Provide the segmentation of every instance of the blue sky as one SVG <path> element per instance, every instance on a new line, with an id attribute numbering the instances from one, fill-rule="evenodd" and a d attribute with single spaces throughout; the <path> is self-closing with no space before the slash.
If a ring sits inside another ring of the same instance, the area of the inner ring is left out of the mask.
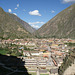
<path id="1" fill-rule="evenodd" d="M 0 8 L 1 6 L 4 10 L 4 11 L 15 14 L 16 15 L 20 18 L 28 23 L 33 27 L 37 29 L 43 25 L 45 23 L 51 19 L 60 12 L 71 5 L 71 3 L 75 2 L 75 0 L 0 0 Z"/>

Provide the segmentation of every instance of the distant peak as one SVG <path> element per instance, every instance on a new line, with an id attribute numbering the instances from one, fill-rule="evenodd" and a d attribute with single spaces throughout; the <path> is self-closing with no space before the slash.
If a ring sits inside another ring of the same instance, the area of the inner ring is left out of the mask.
<path id="1" fill-rule="evenodd" d="M 0 6 L 0 12 L 3 11 L 4 11 Z"/>

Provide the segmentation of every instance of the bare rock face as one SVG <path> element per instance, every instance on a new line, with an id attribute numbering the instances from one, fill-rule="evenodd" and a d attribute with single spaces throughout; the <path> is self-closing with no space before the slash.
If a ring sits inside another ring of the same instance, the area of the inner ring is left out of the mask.
<path id="1" fill-rule="evenodd" d="M 75 38 L 75 4 L 72 5 L 64 10 L 62 11 L 49 21 L 45 24 L 39 29 L 36 31 L 36 35 L 38 33 L 39 36 L 44 37 L 50 37 L 63 38 Z"/>

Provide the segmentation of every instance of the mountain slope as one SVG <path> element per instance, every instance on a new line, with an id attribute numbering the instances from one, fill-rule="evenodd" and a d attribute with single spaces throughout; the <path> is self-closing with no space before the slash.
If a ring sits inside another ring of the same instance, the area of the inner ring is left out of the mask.
<path id="1" fill-rule="evenodd" d="M 58 70 L 58 74 L 61 75 L 75 75 L 75 48 L 70 50 L 69 51 L 68 55 L 66 55 L 65 59 L 64 59 L 62 64 L 61 65 Z"/>
<path id="2" fill-rule="evenodd" d="M 29 25 L 29 24 L 22 20 L 20 18 L 13 14 L 7 13 L 7 14 L 13 18 L 15 20 L 21 24 L 24 28 L 25 29 L 29 32 L 31 33 L 35 32 L 35 29 Z"/>
<path id="3" fill-rule="evenodd" d="M 23 26 L 12 18 L 5 12 L 4 11 L 1 7 L 0 10 L 0 38 L 2 38 L 6 39 L 10 38 L 14 39 L 15 38 L 21 38 L 30 37 L 31 35 L 28 31 L 23 28 Z"/>
<path id="4" fill-rule="evenodd" d="M 53 18 L 45 24 L 39 29 L 36 31 L 36 35 L 37 34 L 42 37 L 51 37 L 64 38 L 75 38 L 75 4 L 72 5 L 58 14 Z"/>

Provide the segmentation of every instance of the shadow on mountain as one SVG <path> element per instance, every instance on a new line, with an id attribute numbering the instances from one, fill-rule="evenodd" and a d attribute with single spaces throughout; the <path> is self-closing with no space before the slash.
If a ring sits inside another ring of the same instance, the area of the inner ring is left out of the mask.
<path id="1" fill-rule="evenodd" d="M 15 56 L 11 56 L 1 55 L 0 53 L 0 75 L 30 75 L 27 71 L 27 70 L 24 66 L 25 62 L 23 61 L 21 60 L 23 59 L 18 58 Z"/>

